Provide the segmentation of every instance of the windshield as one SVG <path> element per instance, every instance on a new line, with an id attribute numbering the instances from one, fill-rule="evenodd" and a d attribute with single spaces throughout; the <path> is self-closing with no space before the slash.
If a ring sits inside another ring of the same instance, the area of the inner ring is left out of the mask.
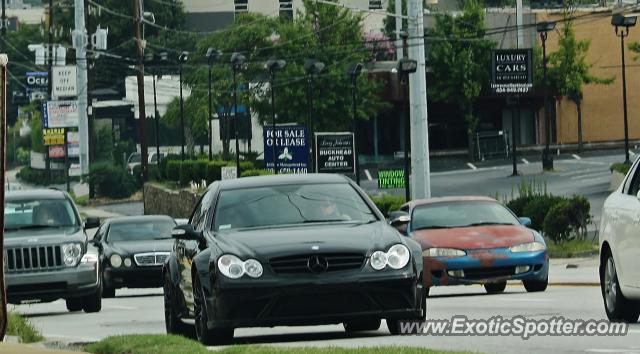
<path id="1" fill-rule="evenodd" d="M 120 222 L 111 224 L 106 238 L 106 242 L 138 241 L 164 239 L 170 239 L 172 230 L 175 224 L 172 220 L 155 220 L 154 221 L 136 222 Z"/>
<path id="2" fill-rule="evenodd" d="M 137 154 L 132 154 L 129 158 L 128 164 L 129 163 L 137 163 L 141 162 L 141 155 L 136 153 Z"/>
<path id="3" fill-rule="evenodd" d="M 519 221 L 507 208 L 500 204 L 495 202 L 462 202 L 438 203 L 420 206 L 414 209 L 411 221 L 411 230 L 442 228 L 467 227 L 485 225 L 520 225 Z"/>
<path id="4" fill-rule="evenodd" d="M 70 202 L 66 199 L 46 199 L 42 200 L 26 199 L 17 201 L 9 201 L 5 203 L 4 213 L 5 221 L 5 230 L 9 231 L 23 229 L 50 228 L 69 227 L 78 225 L 78 221 L 74 210 Z"/>
<path id="5" fill-rule="evenodd" d="M 358 193 L 348 183 L 339 184 L 319 184 L 272 186 L 225 191 L 221 193 L 215 213 L 214 230 L 219 231 L 241 228 L 260 227 L 268 227 L 280 225 L 291 225 L 307 223 L 338 222 L 369 222 L 377 220 L 376 216 Z"/>

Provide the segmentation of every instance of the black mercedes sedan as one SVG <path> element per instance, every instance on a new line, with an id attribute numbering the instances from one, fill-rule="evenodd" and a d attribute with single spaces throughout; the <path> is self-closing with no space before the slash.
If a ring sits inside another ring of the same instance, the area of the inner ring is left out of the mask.
<path id="1" fill-rule="evenodd" d="M 108 219 L 101 225 L 94 236 L 93 243 L 99 250 L 99 260 L 101 265 L 103 293 L 104 298 L 114 297 L 117 288 L 144 288 L 161 287 L 163 283 L 162 266 L 169 255 L 173 242 L 171 236 L 172 229 L 176 226 L 175 220 L 167 216 L 134 216 Z"/>
<path id="2" fill-rule="evenodd" d="M 218 344 L 228 342 L 233 338 L 234 328 L 247 327 L 336 324 L 341 323 L 348 332 L 378 329 L 384 318 L 391 333 L 398 333 L 400 320 L 423 320 L 426 309 L 426 298 L 422 282 L 422 251 L 418 243 L 401 235 L 386 223 L 384 217 L 362 190 L 345 176 L 315 174 L 252 177 L 216 182 L 210 185 L 193 212 L 188 224 L 177 226 L 173 231 L 175 245 L 164 266 L 165 324 L 168 333 L 187 334 L 194 328 L 186 323 L 194 323 L 198 340 L 205 344 Z"/>

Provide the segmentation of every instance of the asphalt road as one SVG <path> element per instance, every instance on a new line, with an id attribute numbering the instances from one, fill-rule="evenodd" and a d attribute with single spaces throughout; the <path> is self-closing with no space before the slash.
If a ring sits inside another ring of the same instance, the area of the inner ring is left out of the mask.
<path id="1" fill-rule="evenodd" d="M 384 324 L 379 330 L 355 335 L 345 333 L 341 325 L 302 327 L 252 328 L 236 330 L 234 344 L 264 344 L 286 346 L 314 346 L 363 347 L 399 345 L 450 350 L 464 350 L 485 353 L 541 353 L 545 352 L 562 353 L 640 353 L 640 324 L 631 325 L 629 333 L 621 337 L 581 337 L 573 336 L 551 337 L 535 337 L 525 340 L 518 337 L 472 336 L 390 336 Z M 486 295 L 482 287 L 476 286 L 438 288 L 432 289 L 432 295 L 428 301 L 428 319 L 448 319 L 456 315 L 464 315 L 474 319 L 488 319 L 497 315 L 507 318 L 520 315 L 538 320 L 561 316 L 567 319 L 605 319 L 599 287 L 573 287 L 553 286 L 543 293 L 526 293 L 520 284 L 509 285 L 503 295 Z M 164 328 L 161 289 L 118 291 L 117 298 L 104 300 L 102 312 L 96 314 L 68 313 L 62 300 L 47 304 L 19 305 L 15 310 L 26 315 L 37 328 L 49 339 L 70 343 L 95 341 L 110 335 L 138 333 L 164 333 Z"/>

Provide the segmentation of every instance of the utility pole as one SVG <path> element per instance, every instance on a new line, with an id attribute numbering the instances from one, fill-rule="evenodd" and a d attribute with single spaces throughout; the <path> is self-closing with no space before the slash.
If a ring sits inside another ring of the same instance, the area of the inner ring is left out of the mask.
<path id="1" fill-rule="evenodd" d="M 415 73 L 410 75 L 411 121 L 411 168 L 413 176 L 411 188 L 413 199 L 431 198 L 430 176 L 429 143 L 426 76 L 426 64 L 424 40 L 424 29 L 423 0 L 408 0 L 408 13 L 409 21 L 408 25 L 409 41 L 409 47 L 408 51 L 409 57 L 417 61 L 417 69 Z"/>
<path id="2" fill-rule="evenodd" d="M 47 65 L 48 63 L 48 91 L 49 95 L 48 100 L 52 100 L 52 76 L 53 54 L 53 0 L 49 0 L 48 7 L 49 7 L 48 22 L 48 40 L 47 51 L 46 51 L 48 60 Z M 45 163 L 48 177 L 48 182 L 51 182 L 51 159 L 49 155 L 48 147 L 47 146 L 45 151 L 46 157 Z"/>
<path id="3" fill-rule="evenodd" d="M 133 2 L 134 10 L 134 31 L 136 39 L 137 55 L 137 73 L 138 95 L 139 117 L 139 131 L 140 135 L 141 157 L 142 179 L 144 183 L 147 179 L 147 150 L 145 132 L 145 120 L 146 116 L 145 109 L 144 84 L 144 66 L 143 62 L 144 50 L 144 45 L 141 36 L 141 15 L 140 0 L 134 0 Z"/>
<path id="4" fill-rule="evenodd" d="M 88 110 L 87 114 L 88 128 L 88 135 L 89 139 L 88 143 L 89 155 L 89 164 L 95 160 L 95 133 L 94 126 L 95 113 L 92 106 L 93 98 L 91 94 L 94 86 L 94 76 L 89 74 L 92 67 L 95 62 L 93 57 L 89 59 L 85 55 L 87 74 L 87 102 L 91 104 L 90 115 Z M 86 26 L 90 32 L 91 29 L 90 15 L 87 10 L 88 6 L 88 0 L 83 0 L 84 10 L 84 14 L 86 22 Z M 90 199 L 94 198 L 94 187 L 90 179 L 89 184 L 89 197 Z"/>
<path id="5" fill-rule="evenodd" d="M 403 0 L 395 0 L 395 15 L 396 13 L 395 22 L 396 37 L 397 43 L 396 48 L 397 55 L 396 60 L 403 58 L 406 51 L 403 44 L 401 36 L 402 32 L 403 32 L 402 25 L 403 20 L 401 16 L 403 16 Z"/>
<path id="6" fill-rule="evenodd" d="M 86 55 L 86 42 L 85 13 L 84 0 L 74 0 L 75 28 L 73 32 L 75 37 L 74 44 L 76 55 L 77 75 L 76 75 L 78 90 L 77 91 L 79 121 L 78 123 L 80 152 L 79 155 L 81 175 L 89 175 L 89 133 L 87 112 L 88 110 L 88 100 L 87 98 L 88 84 L 87 70 L 88 66 Z M 49 80 L 50 84 L 52 81 L 51 75 Z"/>

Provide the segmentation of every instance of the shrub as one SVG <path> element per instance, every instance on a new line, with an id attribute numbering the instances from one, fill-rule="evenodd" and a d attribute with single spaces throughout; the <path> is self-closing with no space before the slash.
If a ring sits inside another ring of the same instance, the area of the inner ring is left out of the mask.
<path id="1" fill-rule="evenodd" d="M 23 168 L 17 173 L 16 177 L 25 182 L 29 184 L 44 186 L 51 184 L 61 184 L 65 183 L 65 178 L 62 174 L 62 171 L 52 171 L 51 181 L 49 181 L 49 173 L 45 170 L 34 169 L 28 166 Z M 70 180 L 77 180 L 77 177 L 70 177 Z"/>
<path id="2" fill-rule="evenodd" d="M 219 160 L 215 160 L 207 163 L 206 168 L 205 174 L 205 178 L 208 184 L 221 179 L 221 167 L 226 166 L 228 162 Z"/>
<path id="3" fill-rule="evenodd" d="M 247 170 L 242 170 L 241 173 L 241 177 L 260 176 L 268 175 L 272 175 L 272 173 L 270 170 L 258 169 L 251 169 Z"/>
<path id="4" fill-rule="evenodd" d="M 17 158 L 17 163 L 21 165 L 25 165 L 29 164 L 30 160 L 30 154 L 29 150 L 21 147 L 18 147 L 16 152 Z"/>
<path id="5" fill-rule="evenodd" d="M 98 163 L 91 166 L 89 178 L 91 184 L 94 186 L 95 194 L 99 196 L 114 198 L 127 198 L 136 191 L 136 185 L 135 178 L 127 172 L 124 168 L 115 166 L 108 163 Z"/>
<path id="6" fill-rule="evenodd" d="M 194 165 L 194 161 L 190 160 L 186 160 L 181 162 L 179 170 L 179 181 L 181 185 L 185 185 L 189 184 L 189 182 L 193 181 L 194 173 L 193 167 Z"/>
<path id="7" fill-rule="evenodd" d="M 371 197 L 372 200 L 381 212 L 386 216 L 387 216 L 389 212 L 399 210 L 401 206 L 406 202 L 404 196 L 384 195 L 379 197 Z"/>
<path id="8" fill-rule="evenodd" d="M 624 175 L 626 175 L 630 169 L 631 167 L 631 165 L 630 164 L 622 163 L 615 163 L 610 166 L 610 169 L 613 173 L 613 171 L 616 171 Z"/>
<path id="9" fill-rule="evenodd" d="M 206 175 L 207 177 L 206 171 L 208 163 L 208 161 L 206 160 L 197 160 L 193 162 L 193 179 L 194 181 L 199 183 L 203 180 L 206 180 Z"/>
<path id="10" fill-rule="evenodd" d="M 536 197 L 533 196 L 521 196 L 517 198 L 510 201 L 506 203 L 506 206 L 517 215 L 520 216 L 525 216 L 524 210 L 527 205 Z"/>
<path id="11" fill-rule="evenodd" d="M 551 207 L 544 220 L 543 225 L 543 229 L 545 236 L 552 240 L 556 244 L 570 239 L 572 228 L 571 229 L 570 207 L 569 202 L 565 200 Z"/>
<path id="12" fill-rule="evenodd" d="M 568 200 L 569 206 L 569 217 L 572 229 L 572 230 L 578 237 L 583 238 L 586 236 L 587 226 L 591 221 L 590 210 L 590 204 L 587 198 L 583 196 L 577 196 L 577 195 Z"/>
<path id="13" fill-rule="evenodd" d="M 538 230 L 542 230 L 544 220 L 551 207 L 563 201 L 565 198 L 548 195 L 542 195 L 535 197 L 529 197 L 529 202 L 526 204 L 524 206 L 521 213 L 516 213 L 517 216 L 521 216 L 528 217 L 532 220 L 531 228 Z"/>
<path id="14" fill-rule="evenodd" d="M 160 159 L 158 166 L 159 167 L 159 171 L 162 177 L 166 179 L 170 179 L 167 173 L 167 165 L 169 161 L 178 161 L 180 160 L 180 156 L 176 154 L 168 154 L 168 155 Z"/>
<path id="15" fill-rule="evenodd" d="M 151 181 L 157 181 L 161 180 L 160 171 L 158 166 L 153 164 L 149 164 L 148 167 L 148 180 Z"/>
<path id="16" fill-rule="evenodd" d="M 180 177 L 181 163 L 179 160 L 169 160 L 166 164 L 166 168 L 165 172 L 167 180 L 178 182 Z"/>

